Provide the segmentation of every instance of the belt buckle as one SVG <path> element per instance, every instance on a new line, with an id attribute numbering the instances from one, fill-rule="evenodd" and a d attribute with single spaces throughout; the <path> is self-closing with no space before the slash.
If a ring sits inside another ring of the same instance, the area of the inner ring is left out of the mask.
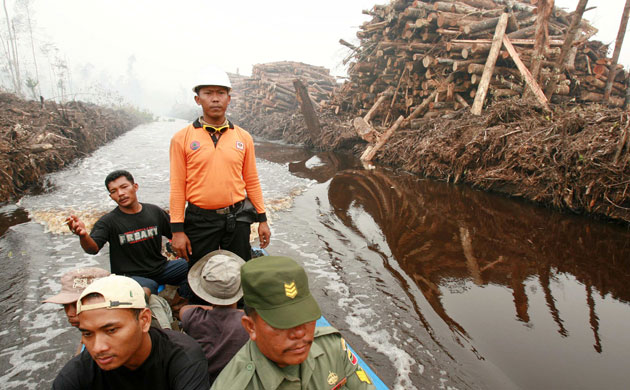
<path id="1" fill-rule="evenodd" d="M 228 206 L 214 211 L 218 214 L 224 215 L 222 214 L 228 214 L 230 211 L 230 206 Z"/>

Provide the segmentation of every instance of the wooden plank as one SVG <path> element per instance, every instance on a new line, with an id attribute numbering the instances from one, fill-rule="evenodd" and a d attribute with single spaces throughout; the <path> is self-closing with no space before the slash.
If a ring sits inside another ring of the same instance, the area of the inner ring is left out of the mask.
<path id="1" fill-rule="evenodd" d="M 533 78 L 531 74 L 527 68 L 520 59 L 519 55 L 507 36 L 503 36 L 503 43 L 516 65 L 518 69 L 536 98 L 539 102 L 546 110 L 550 111 L 548 101 L 545 95 L 538 84 Z"/>
<path id="2" fill-rule="evenodd" d="M 480 115 L 484 104 L 490 79 L 494 70 L 494 67 L 500 51 L 502 41 L 505 36 L 505 31 L 507 26 L 508 14 L 504 12 L 501 16 L 497 25 L 491 48 L 477 92 L 472 106 L 471 113 L 475 115 Z"/>

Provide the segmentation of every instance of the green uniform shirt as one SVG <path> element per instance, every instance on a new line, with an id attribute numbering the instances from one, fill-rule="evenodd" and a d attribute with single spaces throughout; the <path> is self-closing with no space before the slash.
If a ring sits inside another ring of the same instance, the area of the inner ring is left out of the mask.
<path id="1" fill-rule="evenodd" d="M 367 374 L 357 363 L 357 359 L 349 350 L 340 334 L 334 327 L 318 327 L 315 331 L 315 337 L 307 359 L 300 365 L 299 378 L 295 378 L 279 368 L 275 363 L 265 357 L 260 351 L 255 343 L 250 340 L 244 346 L 234 357 L 223 370 L 213 384 L 211 390 L 232 389 L 271 390 L 302 390 L 375 389 L 371 379 Z"/>

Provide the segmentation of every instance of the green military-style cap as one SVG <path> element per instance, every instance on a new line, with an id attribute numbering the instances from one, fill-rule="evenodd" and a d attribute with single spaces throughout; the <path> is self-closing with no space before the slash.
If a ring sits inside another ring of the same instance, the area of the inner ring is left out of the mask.
<path id="1" fill-rule="evenodd" d="M 307 275 L 302 267 L 296 262 L 290 258 L 277 256 L 263 256 L 246 262 L 241 268 L 241 280 L 244 302 L 249 307 L 254 308 L 266 323 L 277 329 L 289 329 L 305 323 L 317 320 L 321 315 L 321 310 L 310 292 Z"/>

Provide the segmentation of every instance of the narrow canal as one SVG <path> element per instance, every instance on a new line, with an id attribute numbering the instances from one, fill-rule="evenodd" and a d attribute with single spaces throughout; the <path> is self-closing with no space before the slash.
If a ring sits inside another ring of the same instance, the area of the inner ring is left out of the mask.
<path id="1" fill-rule="evenodd" d="M 270 253 L 291 255 L 303 264 L 309 273 L 313 290 L 325 314 L 392 388 L 495 389 L 558 389 L 627 388 L 630 374 L 626 367 L 630 357 L 630 230 L 624 227 L 552 211 L 461 186 L 433 182 L 406 174 L 381 169 L 365 170 L 352 159 L 332 153 L 316 153 L 277 143 L 257 142 L 258 166 L 273 233 Z M 168 207 L 168 143 L 173 133 L 186 124 L 180 121 L 165 121 L 142 125 L 65 170 L 49 176 L 49 189 L 45 194 L 23 198 L 17 205 L 5 205 L 0 211 L 0 259 L 0 389 L 46 389 L 58 371 L 72 355 L 80 333 L 68 325 L 61 307 L 40 302 L 60 289 L 59 275 L 77 266 L 97 265 L 108 268 L 108 250 L 96 256 L 84 255 L 75 236 L 68 234 L 62 220 L 72 212 L 91 222 L 115 205 L 107 196 L 103 182 L 106 173 L 119 168 L 131 170 L 139 184 L 139 200 Z"/>

